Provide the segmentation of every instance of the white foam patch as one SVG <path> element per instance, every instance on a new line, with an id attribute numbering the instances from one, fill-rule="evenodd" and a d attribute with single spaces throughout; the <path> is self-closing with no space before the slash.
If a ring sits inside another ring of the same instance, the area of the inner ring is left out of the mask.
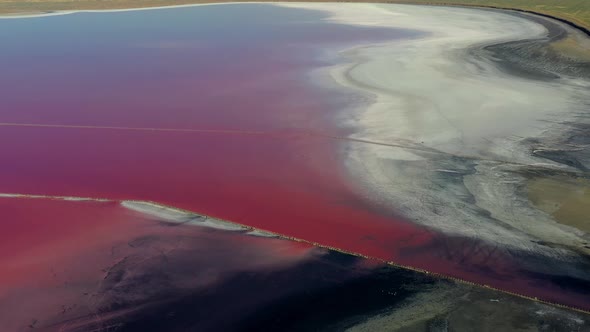
<path id="1" fill-rule="evenodd" d="M 263 237 L 276 238 L 280 236 L 278 235 L 270 232 L 258 230 L 253 230 L 249 232 L 247 232 L 248 235 L 255 236 Z"/>
<path id="2" fill-rule="evenodd" d="M 164 221 L 175 222 L 185 222 L 195 217 L 197 215 L 182 210 L 160 205 L 153 203 L 149 202 L 137 201 L 122 201 L 121 206 L 131 210 L 155 217 Z"/>
<path id="3" fill-rule="evenodd" d="M 49 199 L 53 200 L 74 201 L 84 201 L 107 202 L 112 202 L 113 200 L 101 198 L 78 197 L 74 196 L 61 196 L 45 195 L 31 194 L 9 193 L 0 193 L 0 198 L 9 198 L 32 199 Z"/>
<path id="4" fill-rule="evenodd" d="M 52 12 L 42 12 L 38 13 L 22 14 L 16 14 L 0 15 L 0 20 L 3 19 L 17 19 L 32 18 L 47 17 L 56 16 L 67 15 L 72 14 L 77 12 L 75 11 L 56 11 Z"/>
<path id="5" fill-rule="evenodd" d="M 249 228 L 241 225 L 228 222 L 213 218 L 206 217 L 202 219 L 193 219 L 186 224 L 202 227 L 212 228 L 221 230 L 232 231 L 245 231 L 251 228 Z"/>
<path id="6" fill-rule="evenodd" d="M 138 201 L 123 201 L 120 205 L 131 210 L 151 216 L 163 221 L 175 223 L 181 223 L 187 225 L 210 228 L 228 231 L 245 231 L 250 229 L 249 227 L 209 217 L 178 209 L 171 207 L 165 206 L 150 202 Z"/>

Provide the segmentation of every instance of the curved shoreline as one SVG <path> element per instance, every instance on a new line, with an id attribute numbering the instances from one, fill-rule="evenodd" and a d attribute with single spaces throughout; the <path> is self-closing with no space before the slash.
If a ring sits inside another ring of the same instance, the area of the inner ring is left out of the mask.
<path id="1" fill-rule="evenodd" d="M 280 4 L 283 3 L 300 2 L 298 1 L 232 1 L 228 2 L 206 2 L 190 4 L 138 7 L 134 7 L 113 9 L 82 9 L 58 10 L 49 12 L 31 13 L 24 12 L 20 13 L 0 14 L 0 19 L 7 18 L 28 18 L 67 14 L 81 12 L 111 12 L 124 11 L 145 10 L 188 7 L 194 6 L 248 3 L 269 3 L 271 4 L 276 3 Z M 328 1 L 325 2 L 339 3 L 386 4 L 403 4 L 429 6 L 440 6 L 474 8 L 484 8 L 520 12 L 532 14 L 557 20 L 581 31 L 590 37 L 590 28 L 555 15 L 529 10 L 516 8 L 485 5 L 476 5 L 455 3 L 451 2 L 447 3 L 419 3 L 408 1 L 378 1 L 366 2 L 344 1 Z M 308 2 L 311 3 L 318 3 L 316 2 Z"/>
<path id="2" fill-rule="evenodd" d="M 377 49 L 382 46 L 368 45 L 370 46 L 360 47 L 354 50 L 361 50 L 362 55 L 355 54 L 349 57 L 354 59 L 346 65 L 335 68 L 334 79 L 343 85 L 377 96 L 372 105 L 369 106 L 369 111 L 378 104 L 383 103 L 383 95 L 387 101 L 391 93 L 396 99 L 400 93 L 388 91 L 387 85 L 393 82 L 373 84 L 369 83 L 369 77 L 373 82 L 381 80 L 373 77 L 379 73 L 374 70 L 371 72 L 373 76 L 361 76 L 361 79 L 356 78 L 353 72 L 357 71 L 360 75 L 364 69 L 358 67 L 366 66 L 370 61 L 371 55 L 366 55 L 371 52 L 365 50 L 373 48 Z M 487 157 L 476 151 L 466 152 L 460 147 L 448 149 L 444 148 L 440 149 L 434 145 L 429 147 L 428 142 L 424 146 L 424 141 L 420 142 L 410 138 L 409 140 L 403 135 L 395 135 L 382 138 L 373 134 L 365 134 L 361 132 L 366 129 L 366 125 L 360 124 L 360 130 L 359 137 L 353 135 L 352 137 L 362 139 L 369 135 L 367 139 L 388 142 L 387 138 L 402 142 L 396 147 L 399 149 L 409 151 L 417 155 L 433 153 L 443 155 L 447 155 L 463 159 L 475 164 L 479 162 L 508 164 L 512 165 L 515 161 L 513 155 L 510 160 L 509 156 L 494 158 Z M 561 32 L 551 38 L 551 30 L 550 26 L 543 25 L 547 30 L 547 34 L 525 37 L 517 39 L 505 38 L 494 39 L 472 43 L 467 43 L 465 50 L 485 50 L 490 47 L 500 47 L 505 44 L 532 42 L 535 43 L 543 41 L 547 37 L 551 43 L 554 39 L 561 39 Z M 533 168 L 537 169 L 540 165 L 542 169 L 557 171 L 567 171 L 567 173 L 578 174 L 584 173 L 584 169 L 576 169 L 556 160 L 552 162 L 547 159 L 545 164 L 538 164 L 543 161 L 537 158 L 532 159 L 525 153 L 523 153 L 518 164 L 520 168 Z M 526 80 L 530 79 L 517 72 L 508 67 L 504 73 L 497 73 L 502 77 L 506 79 L 514 76 L 518 80 Z M 488 62 L 491 62 L 491 56 L 486 54 L 476 55 Z M 462 55 L 455 55 L 452 57 L 458 56 L 463 60 L 464 57 L 469 58 L 473 58 L 474 54 L 464 54 Z M 441 122 L 448 122 L 452 126 L 451 120 L 441 114 Z M 531 21 L 529 17 L 523 17 L 519 14 L 516 18 Z M 488 65 L 495 68 L 500 66 L 498 63 L 488 63 Z M 531 20 L 535 24 L 540 24 L 545 23 L 537 20 Z M 474 74 L 472 73 L 465 76 L 470 77 Z M 379 121 L 386 122 L 385 118 Z M 390 128 L 383 126 L 384 130 Z M 375 149 L 379 147 L 367 147 Z M 490 75 L 497 75 L 494 72 Z M 364 110 L 360 113 L 367 113 Z M 385 65 L 384 61 L 381 65 Z M 485 75 L 483 80 L 486 80 Z"/>
<path id="3" fill-rule="evenodd" d="M 477 144 L 478 130 L 492 131 L 524 121 L 521 132 L 519 127 L 498 136 L 518 134 L 528 137 L 542 137 L 544 129 L 530 132 L 528 123 L 541 120 L 535 106 L 527 105 L 530 96 L 539 96 L 544 102 L 530 100 L 549 116 L 564 103 L 576 87 L 568 84 L 525 77 L 509 70 L 499 71 L 498 58 L 484 52 L 474 59 L 467 51 L 473 49 L 484 50 L 488 47 L 516 43 L 541 43 L 551 39 L 552 32 L 545 26 L 545 32 L 524 29 L 522 35 L 486 34 L 489 30 L 472 28 L 481 32 L 453 38 L 460 30 L 436 31 L 439 35 L 387 45 L 371 45 L 357 48 L 349 54 L 347 64 L 335 68 L 334 79 L 343 85 L 375 96 L 372 103 L 356 115 L 358 132 L 351 137 L 402 144 L 399 148 L 359 147 L 350 146 L 345 159 L 351 170 L 351 177 L 358 179 L 360 189 L 379 206 L 396 211 L 408 219 L 452 237 L 474 238 L 510 251 L 514 261 L 527 266 L 527 259 L 514 253 L 535 253 L 547 258 L 547 264 L 561 270 L 567 265 L 578 277 L 588 263 L 583 236 L 570 228 L 562 226 L 531 210 L 517 210 L 526 205 L 518 188 L 522 180 L 513 175 L 544 162 L 555 169 L 572 168 L 556 160 L 551 161 L 527 154 L 528 146 L 515 142 L 488 142 L 501 150 L 488 152 L 506 156 L 493 162 L 485 161 L 487 154 L 477 150 L 466 150 Z M 479 112 L 478 102 L 485 103 L 498 104 L 489 108 L 488 113 L 495 113 L 497 106 L 506 108 L 506 118 L 491 118 L 492 122 L 482 123 L 475 118 L 475 132 L 465 136 L 463 130 L 473 130 L 463 119 L 471 114 L 452 111 L 453 107 L 471 109 L 471 113 Z M 360 25 L 393 26 L 404 28 L 417 28 L 411 24 L 407 26 L 401 15 L 394 23 L 376 14 L 360 18 Z M 341 13 L 334 8 L 332 22 L 356 24 L 354 13 Z M 584 263 L 568 265 L 560 261 L 570 254 Z M 515 14 L 513 19 L 527 21 L 537 26 L 540 22 Z M 558 88 L 555 103 L 543 98 Z M 456 146 L 445 132 L 458 131 Z M 511 167 L 501 161 L 514 161 L 514 157 L 523 167 Z M 535 263 L 527 268 L 539 271 L 545 269 Z M 460 63 L 474 64 L 474 68 L 465 70 Z M 562 122 L 570 116 L 573 108 L 562 115 Z M 467 101 L 463 103 L 449 102 L 448 98 Z M 461 81 L 474 81 L 474 89 Z M 444 16 L 443 12 L 436 11 L 433 17 Z M 396 130 L 409 125 L 409 131 Z M 425 61 L 442 62 L 433 66 Z M 518 199 L 515 207 L 510 205 L 513 199 Z M 447 96 L 439 90 L 450 89 Z M 320 9 L 310 3 L 308 9 Z M 428 132 L 440 133 L 429 138 Z M 515 113 L 509 109 L 525 108 Z M 418 127 L 409 121 L 419 121 Z M 425 136 L 411 134 L 425 132 Z M 419 50 L 411 53 L 404 49 Z M 484 134 L 480 139 L 489 141 Z M 555 242 L 555 246 L 542 244 Z M 416 20 L 423 14 L 416 13 Z M 391 7 L 394 12 L 401 8 Z M 559 30 L 554 36 L 560 38 Z"/>
<path id="4" fill-rule="evenodd" d="M 494 6 L 484 5 L 475 5 L 452 3 L 425 3 L 422 5 L 441 6 L 457 7 L 474 8 L 484 8 L 501 10 L 506 11 L 512 11 L 524 13 L 532 14 L 556 20 L 566 24 L 581 31 L 590 37 L 590 28 L 585 27 L 581 25 L 558 16 L 548 14 L 535 11 L 516 8 Z M 411 2 L 401 2 L 399 3 L 412 4 L 416 4 Z M 389 3 L 397 3 L 395 2 L 386 2 Z"/>

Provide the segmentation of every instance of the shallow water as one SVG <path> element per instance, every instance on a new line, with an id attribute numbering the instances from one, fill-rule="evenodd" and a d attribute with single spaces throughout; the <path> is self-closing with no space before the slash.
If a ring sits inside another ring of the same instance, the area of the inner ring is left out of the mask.
<path id="1" fill-rule="evenodd" d="M 316 234 L 310 239 L 319 241 L 329 236 L 337 223 L 355 225 L 355 219 L 368 217 L 364 202 L 352 193 L 342 173 L 338 154 L 340 142 L 314 134 L 341 136 L 347 131 L 335 124 L 334 117 L 357 104 L 358 97 L 350 91 L 318 87 L 312 80 L 312 71 L 335 63 L 337 50 L 354 43 L 400 38 L 413 34 L 404 30 L 359 28 L 322 22 L 324 15 L 317 12 L 281 8 L 268 5 L 222 5 L 149 11 L 105 13 L 87 13 L 22 20 L 0 21 L 3 33 L 0 37 L 9 51 L 2 55 L 0 88 L 3 92 L 1 117 L 3 146 L 2 191 L 7 192 L 150 200 L 298 236 Z"/>

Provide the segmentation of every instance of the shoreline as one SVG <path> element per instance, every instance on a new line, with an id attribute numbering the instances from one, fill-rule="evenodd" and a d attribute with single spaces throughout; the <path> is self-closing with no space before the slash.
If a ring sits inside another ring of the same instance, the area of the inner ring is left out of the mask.
<path id="1" fill-rule="evenodd" d="M 68 14 L 82 12 L 116 12 L 142 10 L 148 10 L 172 8 L 177 8 L 208 5 L 223 5 L 230 4 L 253 3 L 262 4 L 269 3 L 271 4 L 296 3 L 300 1 L 251 1 L 245 0 L 243 1 L 215 2 L 207 2 L 157 6 L 136 7 L 103 9 L 72 9 L 49 11 L 43 11 L 38 13 L 32 12 L 24 12 L 0 13 L 0 19 L 5 18 L 28 18 Z M 558 16 L 531 10 L 515 8 L 477 4 L 477 5 L 455 3 L 451 2 L 447 3 L 419 3 L 407 1 L 378 1 L 366 2 L 344 1 L 339 0 L 331 1 L 326 1 L 319 2 L 311 1 L 302 3 L 348 3 L 371 4 L 400 4 L 424 6 L 451 7 L 478 8 L 483 8 L 527 13 L 545 17 L 557 20 L 581 31 L 590 38 L 590 28 L 564 18 Z"/>
<path id="2" fill-rule="evenodd" d="M 559 16 L 525 9 L 478 4 L 442 3 L 399 1 L 378 0 L 369 2 L 360 1 L 360 2 L 341 0 L 328 0 L 319 2 L 313 1 L 305 1 L 301 2 L 296 0 L 276 1 L 253 0 L 223 1 L 206 1 L 203 2 L 175 4 L 120 8 L 90 9 L 71 9 L 34 12 L 29 11 L 25 12 L 0 13 L 0 20 L 5 19 L 13 19 L 36 18 L 82 13 L 99 13 L 122 12 L 165 9 L 182 8 L 217 5 L 260 4 L 286 5 L 299 3 L 318 4 L 340 3 L 345 4 L 360 4 L 377 5 L 381 4 L 402 5 L 424 6 L 458 8 L 470 9 L 493 10 L 501 12 L 512 12 L 536 16 L 556 21 L 564 24 L 574 30 L 574 34 L 570 31 L 566 32 L 564 37 L 552 41 L 553 48 L 560 54 L 569 58 L 590 62 L 590 24 L 588 27 Z"/>
<path id="3" fill-rule="evenodd" d="M 462 29 L 453 30 L 454 20 L 448 30 L 437 31 L 426 37 L 392 44 L 360 46 L 342 54 L 349 61 L 333 68 L 333 79 L 342 85 L 372 96 L 371 103 L 351 116 L 357 130 L 351 137 L 359 140 L 368 139 L 398 144 L 399 147 L 386 147 L 349 145 L 344 162 L 350 170 L 350 176 L 358 181 L 358 190 L 383 209 L 396 211 L 405 218 L 450 237 L 456 236 L 477 239 L 508 251 L 512 261 L 527 265 L 525 255 L 544 257 L 552 271 L 563 270 L 565 265 L 571 268 L 572 276 L 586 280 L 581 273 L 588 262 L 588 248 L 584 246 L 584 236 L 575 229 L 555 222 L 544 214 L 529 208 L 518 186 L 523 180 L 513 173 L 535 168 L 541 163 L 555 170 L 573 169 L 558 160 L 548 160 L 527 152 L 529 145 L 523 141 L 503 139 L 504 136 L 521 135 L 525 138 L 542 138 L 546 130 L 559 139 L 568 128 L 554 129 L 550 126 L 531 130 L 533 123 L 553 116 L 578 87 L 544 78 L 526 77 L 509 66 L 501 69 L 497 61 L 510 52 L 510 46 L 524 44 L 540 45 L 569 33 L 563 25 L 558 31 L 547 18 L 547 26 L 524 15 L 498 11 L 498 22 L 523 21 L 543 27 L 543 31 L 531 28 L 512 29 L 523 33 L 506 33 L 506 26 L 497 30 L 471 27 L 479 32 L 461 34 L 469 25 L 458 24 Z M 395 25 L 402 28 L 415 28 L 401 17 L 394 23 L 376 12 L 370 19 L 362 17 L 359 25 L 364 26 L 366 21 L 377 26 Z M 337 23 L 354 24 L 355 15 L 335 8 L 331 20 Z M 559 89 L 554 95 L 557 101 L 541 98 L 546 101 L 525 102 L 531 95 L 552 96 L 552 89 Z M 485 48 L 497 45 L 500 57 L 489 56 Z M 576 107 L 562 111 L 562 121 L 570 119 Z M 545 265 L 529 265 L 532 271 L 544 273 Z M 440 89 L 450 89 L 449 97 L 464 101 L 460 103 L 450 101 Z M 489 108 L 480 108 L 472 96 L 482 95 L 481 103 Z M 505 164 L 515 158 L 522 164 L 517 167 Z M 300 8 L 329 9 L 313 4 Z M 416 18 L 429 11 L 416 10 Z M 568 259 L 578 262 L 571 265 L 562 262 Z M 419 53 L 404 52 L 405 49 L 419 50 Z M 388 11 L 385 7 L 374 6 L 376 10 Z M 483 123 L 477 116 L 490 118 Z M 411 70 L 427 67 L 425 72 Z M 466 70 L 462 63 L 474 66 Z M 506 115 L 489 115 L 498 111 Z M 408 127 L 407 132 L 395 127 Z M 492 135 L 479 134 L 479 129 Z M 475 111 L 454 111 L 453 108 Z M 441 16 L 447 12 L 435 10 Z M 433 26 L 423 26 L 426 32 Z M 521 108 L 517 115 L 511 111 Z M 411 132 L 426 133 L 418 136 Z M 483 150 L 473 149 L 474 144 Z M 430 66 L 427 61 L 437 62 Z"/>
<path id="4" fill-rule="evenodd" d="M 530 10 L 506 7 L 491 6 L 483 5 L 472 5 L 450 4 L 431 4 L 437 6 L 470 7 L 474 7 L 494 9 L 501 10 L 518 12 L 532 14 L 552 19 L 559 21 L 581 31 L 590 38 L 590 28 L 588 28 L 576 23 L 558 16 L 547 14 Z"/>

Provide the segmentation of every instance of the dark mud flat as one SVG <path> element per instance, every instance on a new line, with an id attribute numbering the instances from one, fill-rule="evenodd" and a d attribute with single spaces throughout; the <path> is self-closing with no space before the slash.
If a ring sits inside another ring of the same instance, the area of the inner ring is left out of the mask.
<path id="1" fill-rule="evenodd" d="M 23 198 L 4 198 L 1 203 L 14 206 L 10 218 L 14 223 L 13 235 L 17 240 L 4 247 L 0 261 L 5 267 L 20 263 L 21 268 L 0 276 L 0 331 L 112 332 L 189 331 L 380 331 L 465 331 L 476 325 L 478 331 L 512 330 L 519 328 L 556 331 L 582 331 L 590 329 L 590 316 L 501 293 L 387 265 L 380 262 L 329 250 L 237 227 L 230 231 L 210 227 L 230 227 L 227 223 L 193 215 L 194 223 L 184 217 L 174 222 L 151 214 L 136 213 L 113 201 L 75 201 L 64 199 Z M 48 230 L 38 214 L 61 212 L 62 218 Z M 9 251 L 34 241 L 38 243 L 30 252 L 21 249 L 16 256 Z M 106 220 L 111 220 L 107 225 L 96 227 Z M 41 232 L 26 231 L 41 227 Z M 22 263 L 37 260 L 28 266 Z"/>
<path id="2" fill-rule="evenodd" d="M 547 35 L 542 38 L 513 41 L 486 46 L 478 51 L 474 49 L 474 55 L 482 51 L 489 52 L 488 56 L 494 59 L 496 65 L 513 75 L 534 79 L 541 79 L 545 80 L 558 79 L 563 76 L 571 76 L 581 78 L 590 78 L 590 62 L 577 59 L 573 59 L 555 50 L 551 49 L 550 45 L 566 38 L 573 28 L 568 26 L 563 23 L 546 17 L 510 11 L 502 11 L 543 25 L 547 30 Z"/>
<path id="3" fill-rule="evenodd" d="M 169 252 L 164 260 L 155 248 L 162 247 L 179 239 L 154 235 L 133 241 L 135 252 L 110 268 L 101 288 L 94 296 L 101 299 L 102 305 L 94 312 L 67 322 L 59 322 L 49 329 L 61 327 L 66 323 L 76 326 L 65 331 L 253 331 L 341 331 L 346 329 L 371 331 L 379 330 L 420 331 L 471 330 L 475 325 L 479 331 L 513 330 L 521 328 L 537 330 L 566 331 L 582 331 L 590 328 L 590 316 L 553 307 L 479 288 L 439 279 L 336 252 L 314 249 L 312 257 L 291 267 L 282 269 L 256 269 L 248 271 L 227 273 L 212 288 L 184 287 L 183 281 L 202 274 L 204 269 L 211 268 L 207 263 L 198 264 L 199 259 L 212 255 L 207 248 Z M 220 262 L 228 261 L 242 249 L 229 244 L 214 247 L 216 259 Z M 223 239 L 225 231 L 205 230 L 209 237 Z M 99 322 L 95 317 L 103 317 Z"/>

